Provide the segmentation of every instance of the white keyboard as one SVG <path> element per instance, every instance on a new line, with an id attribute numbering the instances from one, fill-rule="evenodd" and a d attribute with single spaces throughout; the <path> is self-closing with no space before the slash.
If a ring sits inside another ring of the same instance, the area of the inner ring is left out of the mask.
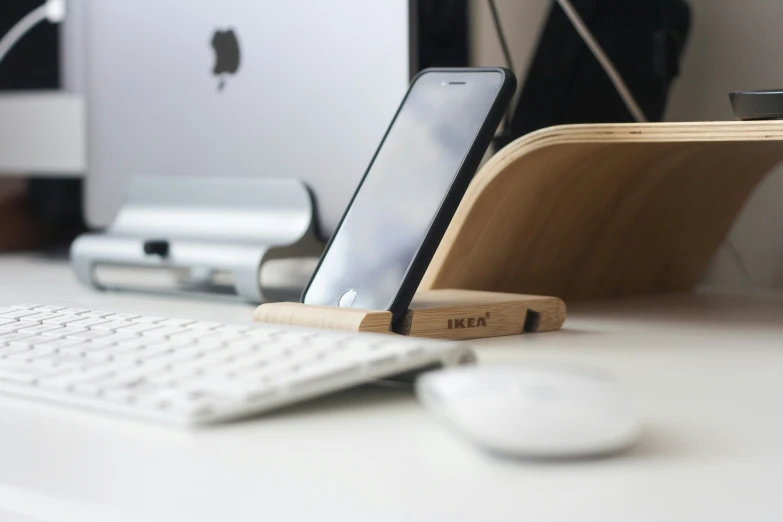
<path id="1" fill-rule="evenodd" d="M 388 334 L 362 334 L 256 324 L 235 325 L 34 304 L 24 304 L 0 309 L 0 394 L 51 401 L 59 404 L 101 410 L 105 412 L 183 424 L 207 424 L 251 415 L 364 383 L 435 366 L 473 362 L 473 352 L 463 344 L 413 339 Z"/>

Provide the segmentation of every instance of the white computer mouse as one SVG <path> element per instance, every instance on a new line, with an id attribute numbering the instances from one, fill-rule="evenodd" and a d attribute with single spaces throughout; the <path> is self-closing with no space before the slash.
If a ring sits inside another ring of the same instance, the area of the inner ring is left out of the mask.
<path id="1" fill-rule="evenodd" d="M 611 375 L 598 370 L 578 366 L 541 364 L 537 365 L 463 367 L 424 374 L 416 381 L 416 393 L 423 404 L 446 424 L 482 448 L 498 454 L 530 458 L 559 458 L 596 456 L 620 451 L 631 445 L 640 433 L 638 418 L 628 395 Z"/>

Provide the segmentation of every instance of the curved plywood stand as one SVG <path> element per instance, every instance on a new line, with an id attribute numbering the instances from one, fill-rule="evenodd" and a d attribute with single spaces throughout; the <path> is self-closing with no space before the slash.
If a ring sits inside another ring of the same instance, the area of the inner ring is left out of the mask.
<path id="1" fill-rule="evenodd" d="M 783 160 L 783 122 L 728 122 L 712 123 L 581 125 L 548 128 L 521 138 L 497 153 L 476 175 L 419 289 L 455 288 L 558 296 L 567 300 L 690 290 L 699 282 L 707 266 L 752 191 L 774 166 Z"/>

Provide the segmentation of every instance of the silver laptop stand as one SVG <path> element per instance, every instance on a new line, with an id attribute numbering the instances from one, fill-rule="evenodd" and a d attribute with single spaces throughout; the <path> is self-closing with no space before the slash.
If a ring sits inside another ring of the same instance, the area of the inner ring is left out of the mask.
<path id="1" fill-rule="evenodd" d="M 79 281 L 101 290 L 145 287 L 143 272 L 126 283 L 106 283 L 95 276 L 100 267 L 169 270 L 178 275 L 175 292 L 225 293 L 227 284 L 240 298 L 256 303 L 268 300 L 270 296 L 261 283 L 260 273 L 262 266 L 270 260 L 319 257 L 324 245 L 316 236 L 314 204 L 310 192 L 302 182 L 291 179 L 263 179 L 139 178 L 133 182 L 128 199 L 111 225 L 102 233 L 88 233 L 78 237 L 71 247 L 72 264 Z"/>

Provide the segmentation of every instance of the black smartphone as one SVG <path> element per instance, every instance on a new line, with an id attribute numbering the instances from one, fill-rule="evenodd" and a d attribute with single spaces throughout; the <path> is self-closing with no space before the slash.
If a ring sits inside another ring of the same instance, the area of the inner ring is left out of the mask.
<path id="1" fill-rule="evenodd" d="M 516 87 L 516 79 L 511 71 L 501 68 L 464 68 L 460 69 L 426 69 L 415 77 L 302 296 L 302 303 L 391 311 L 394 326 L 404 315 L 439 244 L 506 111 Z"/>

